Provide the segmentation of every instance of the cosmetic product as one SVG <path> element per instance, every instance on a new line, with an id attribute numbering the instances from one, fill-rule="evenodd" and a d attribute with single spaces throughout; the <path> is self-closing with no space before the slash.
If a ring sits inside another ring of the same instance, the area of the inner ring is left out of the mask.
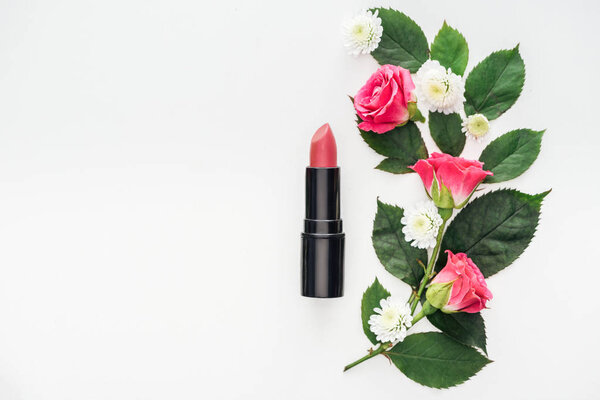
<path id="1" fill-rule="evenodd" d="M 340 216 L 340 169 L 337 165 L 337 151 L 335 139 L 329 124 L 325 124 L 316 131 L 312 138 L 310 152 L 310 166 L 306 168 L 306 211 L 302 236 L 302 265 L 301 292 L 303 296 L 323 298 L 341 297 L 343 293 L 344 261 L 344 245 L 345 237 Z"/>

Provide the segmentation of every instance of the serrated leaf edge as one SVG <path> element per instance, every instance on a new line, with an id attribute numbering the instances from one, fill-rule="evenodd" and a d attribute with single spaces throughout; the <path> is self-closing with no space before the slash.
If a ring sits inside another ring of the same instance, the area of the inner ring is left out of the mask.
<path id="1" fill-rule="evenodd" d="M 446 334 L 441 332 L 422 332 L 413 334 L 414 335 L 422 335 L 430 333 L 438 333 L 446 336 L 450 339 L 466 347 L 472 348 L 474 350 L 482 357 L 485 359 L 485 363 L 472 375 L 468 377 L 463 380 L 458 381 L 452 385 L 446 386 L 429 386 L 414 380 L 411 378 L 405 375 L 407 378 L 417 383 L 422 386 L 426 387 L 430 387 L 438 389 L 445 389 L 457 386 L 462 384 L 468 381 L 472 378 L 476 376 L 483 368 L 494 361 L 483 355 L 475 348 L 471 346 L 466 345 Z M 385 354 L 390 354 L 394 355 L 408 357 L 404 354 L 400 353 L 394 353 L 390 351 L 386 351 Z M 394 364 L 403 374 L 405 373 L 401 370 Z M 457 360 L 446 360 L 449 361 L 459 361 Z M 426 358 L 425 356 L 420 358 Z"/>
<path id="2" fill-rule="evenodd" d="M 467 45 L 467 64 L 465 65 L 465 69 L 461 72 L 463 73 L 457 74 L 460 76 L 464 76 L 466 69 L 468 65 L 468 60 L 469 52 L 468 43 L 466 39 L 462 33 L 448 24 L 446 20 L 444 20 L 442 26 L 434 38 L 434 39 L 429 47 L 430 49 L 430 58 L 431 56 L 431 49 L 436 40 L 444 28 L 448 28 L 452 30 L 458 34 L 464 41 Z M 455 71 L 451 71 L 455 73 L 457 72 Z"/>
<path id="3" fill-rule="evenodd" d="M 538 156 L 541 151 L 542 145 L 542 139 L 547 129 L 543 129 L 539 131 L 529 128 L 518 128 L 507 132 L 499 136 L 489 143 L 482 151 L 478 159 L 480 160 L 483 154 L 489 146 L 496 142 L 505 136 L 519 131 L 528 131 L 534 134 L 540 134 L 541 138 L 540 141 L 540 146 L 536 155 L 535 159 L 531 165 L 534 163 Z M 520 176 L 529 170 L 529 166 L 527 169 L 512 178 L 506 180 L 500 181 L 489 181 L 487 176 L 483 183 L 499 183 L 514 179 Z M 484 168 L 488 167 L 484 163 Z"/>
<path id="4" fill-rule="evenodd" d="M 411 52 L 406 49 L 402 45 L 385 33 L 385 28 L 382 33 L 391 39 L 391 40 L 413 57 L 413 58 L 421 63 L 421 65 L 426 62 L 429 58 L 430 54 L 430 47 L 428 42 L 426 40 L 427 46 L 427 57 L 423 60 L 419 59 Z M 387 8 L 383 7 L 377 7 L 369 9 L 369 11 L 373 12 L 376 10 L 382 10 L 393 11 L 398 13 L 404 16 L 416 25 L 424 37 L 427 38 L 423 31 L 420 25 L 415 22 L 414 20 L 404 13 L 398 10 L 394 9 L 390 7 Z"/>
<path id="5" fill-rule="evenodd" d="M 526 244 L 524 251 L 520 254 L 508 265 L 504 269 L 510 266 L 521 257 L 524 252 L 529 246 L 535 237 L 541 218 L 541 207 L 543 199 L 552 191 L 552 189 L 536 194 L 531 195 L 520 191 L 516 189 L 503 188 L 488 192 L 478 197 L 467 204 L 468 205 L 463 208 L 466 209 L 472 205 L 477 200 L 493 193 L 502 192 L 512 192 L 517 193 L 520 197 L 527 196 L 537 202 L 536 206 L 539 213 L 531 238 L 525 242 Z M 512 217 L 526 205 L 523 205 L 507 219 L 503 221 L 503 223 Z M 503 271 L 501 270 L 489 275 L 485 276 L 485 280 L 497 273 Z M 482 236 L 488 235 L 500 225 L 498 225 L 492 230 Z M 463 251 L 468 255 L 468 250 Z M 476 244 L 482 240 L 480 239 Z M 436 261 L 436 268 L 438 265 Z"/>
<path id="6" fill-rule="evenodd" d="M 523 72 L 524 70 L 523 77 L 523 83 L 519 86 L 518 91 L 518 95 L 514 102 L 516 103 L 522 92 L 524 85 L 526 81 L 526 74 L 527 74 L 524 62 L 520 54 L 519 49 L 520 44 L 519 43 L 512 49 L 502 49 L 492 52 L 471 69 L 465 80 L 465 96 L 466 94 L 466 87 L 468 79 L 472 72 L 490 57 L 495 54 L 507 51 L 512 52 L 516 52 L 519 56 L 523 62 L 523 67 L 524 65 Z M 489 91 L 484 101 L 489 97 Z M 478 113 L 481 110 L 474 110 Z M 464 103 L 468 103 L 467 99 Z M 501 116 L 504 112 L 500 114 Z"/>

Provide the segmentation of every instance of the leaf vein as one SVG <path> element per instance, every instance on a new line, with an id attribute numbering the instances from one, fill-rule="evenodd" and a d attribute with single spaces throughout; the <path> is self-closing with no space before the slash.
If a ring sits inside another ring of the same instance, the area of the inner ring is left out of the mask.
<path id="1" fill-rule="evenodd" d="M 509 64 L 512 59 L 512 55 L 511 57 L 506 63 L 500 74 L 496 79 L 494 83 L 490 88 L 484 99 L 480 104 L 477 109 L 478 112 L 480 112 L 484 104 L 485 104 L 489 97 L 492 91 L 496 86 L 498 82 L 502 77 L 507 69 Z M 514 52 L 513 55 L 514 57 Z"/>

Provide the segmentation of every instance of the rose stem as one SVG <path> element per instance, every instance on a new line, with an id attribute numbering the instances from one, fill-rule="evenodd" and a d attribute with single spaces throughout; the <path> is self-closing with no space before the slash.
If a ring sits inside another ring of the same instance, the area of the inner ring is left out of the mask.
<path id="1" fill-rule="evenodd" d="M 440 213 L 442 217 L 443 222 L 439 229 L 435 246 L 431 257 L 429 261 L 423 278 L 417 293 L 412 293 L 409 299 L 409 305 L 412 301 L 411 310 L 411 315 L 414 314 L 418 301 L 429 279 L 440 248 L 444 230 L 447 220 L 452 216 L 453 209 L 440 209 Z M 388 348 L 392 347 L 392 343 L 382 343 L 379 347 L 363 357 L 349 364 L 344 367 L 344 372 L 365 361 L 385 352 Z M 413 325 L 425 316 L 422 309 L 418 314 L 413 317 L 412 323 Z"/>
<path id="2" fill-rule="evenodd" d="M 349 364 L 344 367 L 344 372 L 365 361 L 382 353 L 390 347 L 391 347 L 391 343 L 382 343 L 378 348 L 370 352 L 370 353 L 363 357 Z"/>
<path id="3" fill-rule="evenodd" d="M 441 209 L 439 210 L 443 220 L 443 222 L 438 231 L 436 242 L 432 255 L 428 263 L 425 273 L 423 277 L 416 296 L 413 300 L 411 306 L 411 314 L 414 314 L 414 312 L 424 289 L 428 282 L 431 276 L 432 270 L 438 255 L 442 240 L 445 227 L 447 221 L 452 215 L 453 209 Z"/>

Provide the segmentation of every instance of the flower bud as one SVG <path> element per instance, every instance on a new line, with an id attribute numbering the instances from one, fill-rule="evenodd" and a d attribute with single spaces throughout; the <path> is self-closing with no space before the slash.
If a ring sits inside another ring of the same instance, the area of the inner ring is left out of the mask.
<path id="1" fill-rule="evenodd" d="M 477 313 L 486 307 L 486 302 L 492 299 L 492 294 L 487 287 L 484 277 L 479 269 L 465 253 L 460 253 L 454 254 L 449 250 L 447 250 L 448 258 L 447 264 L 436 276 L 433 280 L 426 293 L 426 297 L 429 303 L 440 310 L 445 313 L 465 312 L 470 313 Z"/>
<path id="2" fill-rule="evenodd" d="M 439 208 L 462 208 L 468 201 L 479 184 L 488 176 L 494 175 L 489 171 L 483 170 L 483 165 L 480 161 L 468 160 L 462 158 L 440 153 L 432 153 L 428 159 L 422 159 L 410 167 L 419 175 L 422 180 L 428 195 Z"/>

